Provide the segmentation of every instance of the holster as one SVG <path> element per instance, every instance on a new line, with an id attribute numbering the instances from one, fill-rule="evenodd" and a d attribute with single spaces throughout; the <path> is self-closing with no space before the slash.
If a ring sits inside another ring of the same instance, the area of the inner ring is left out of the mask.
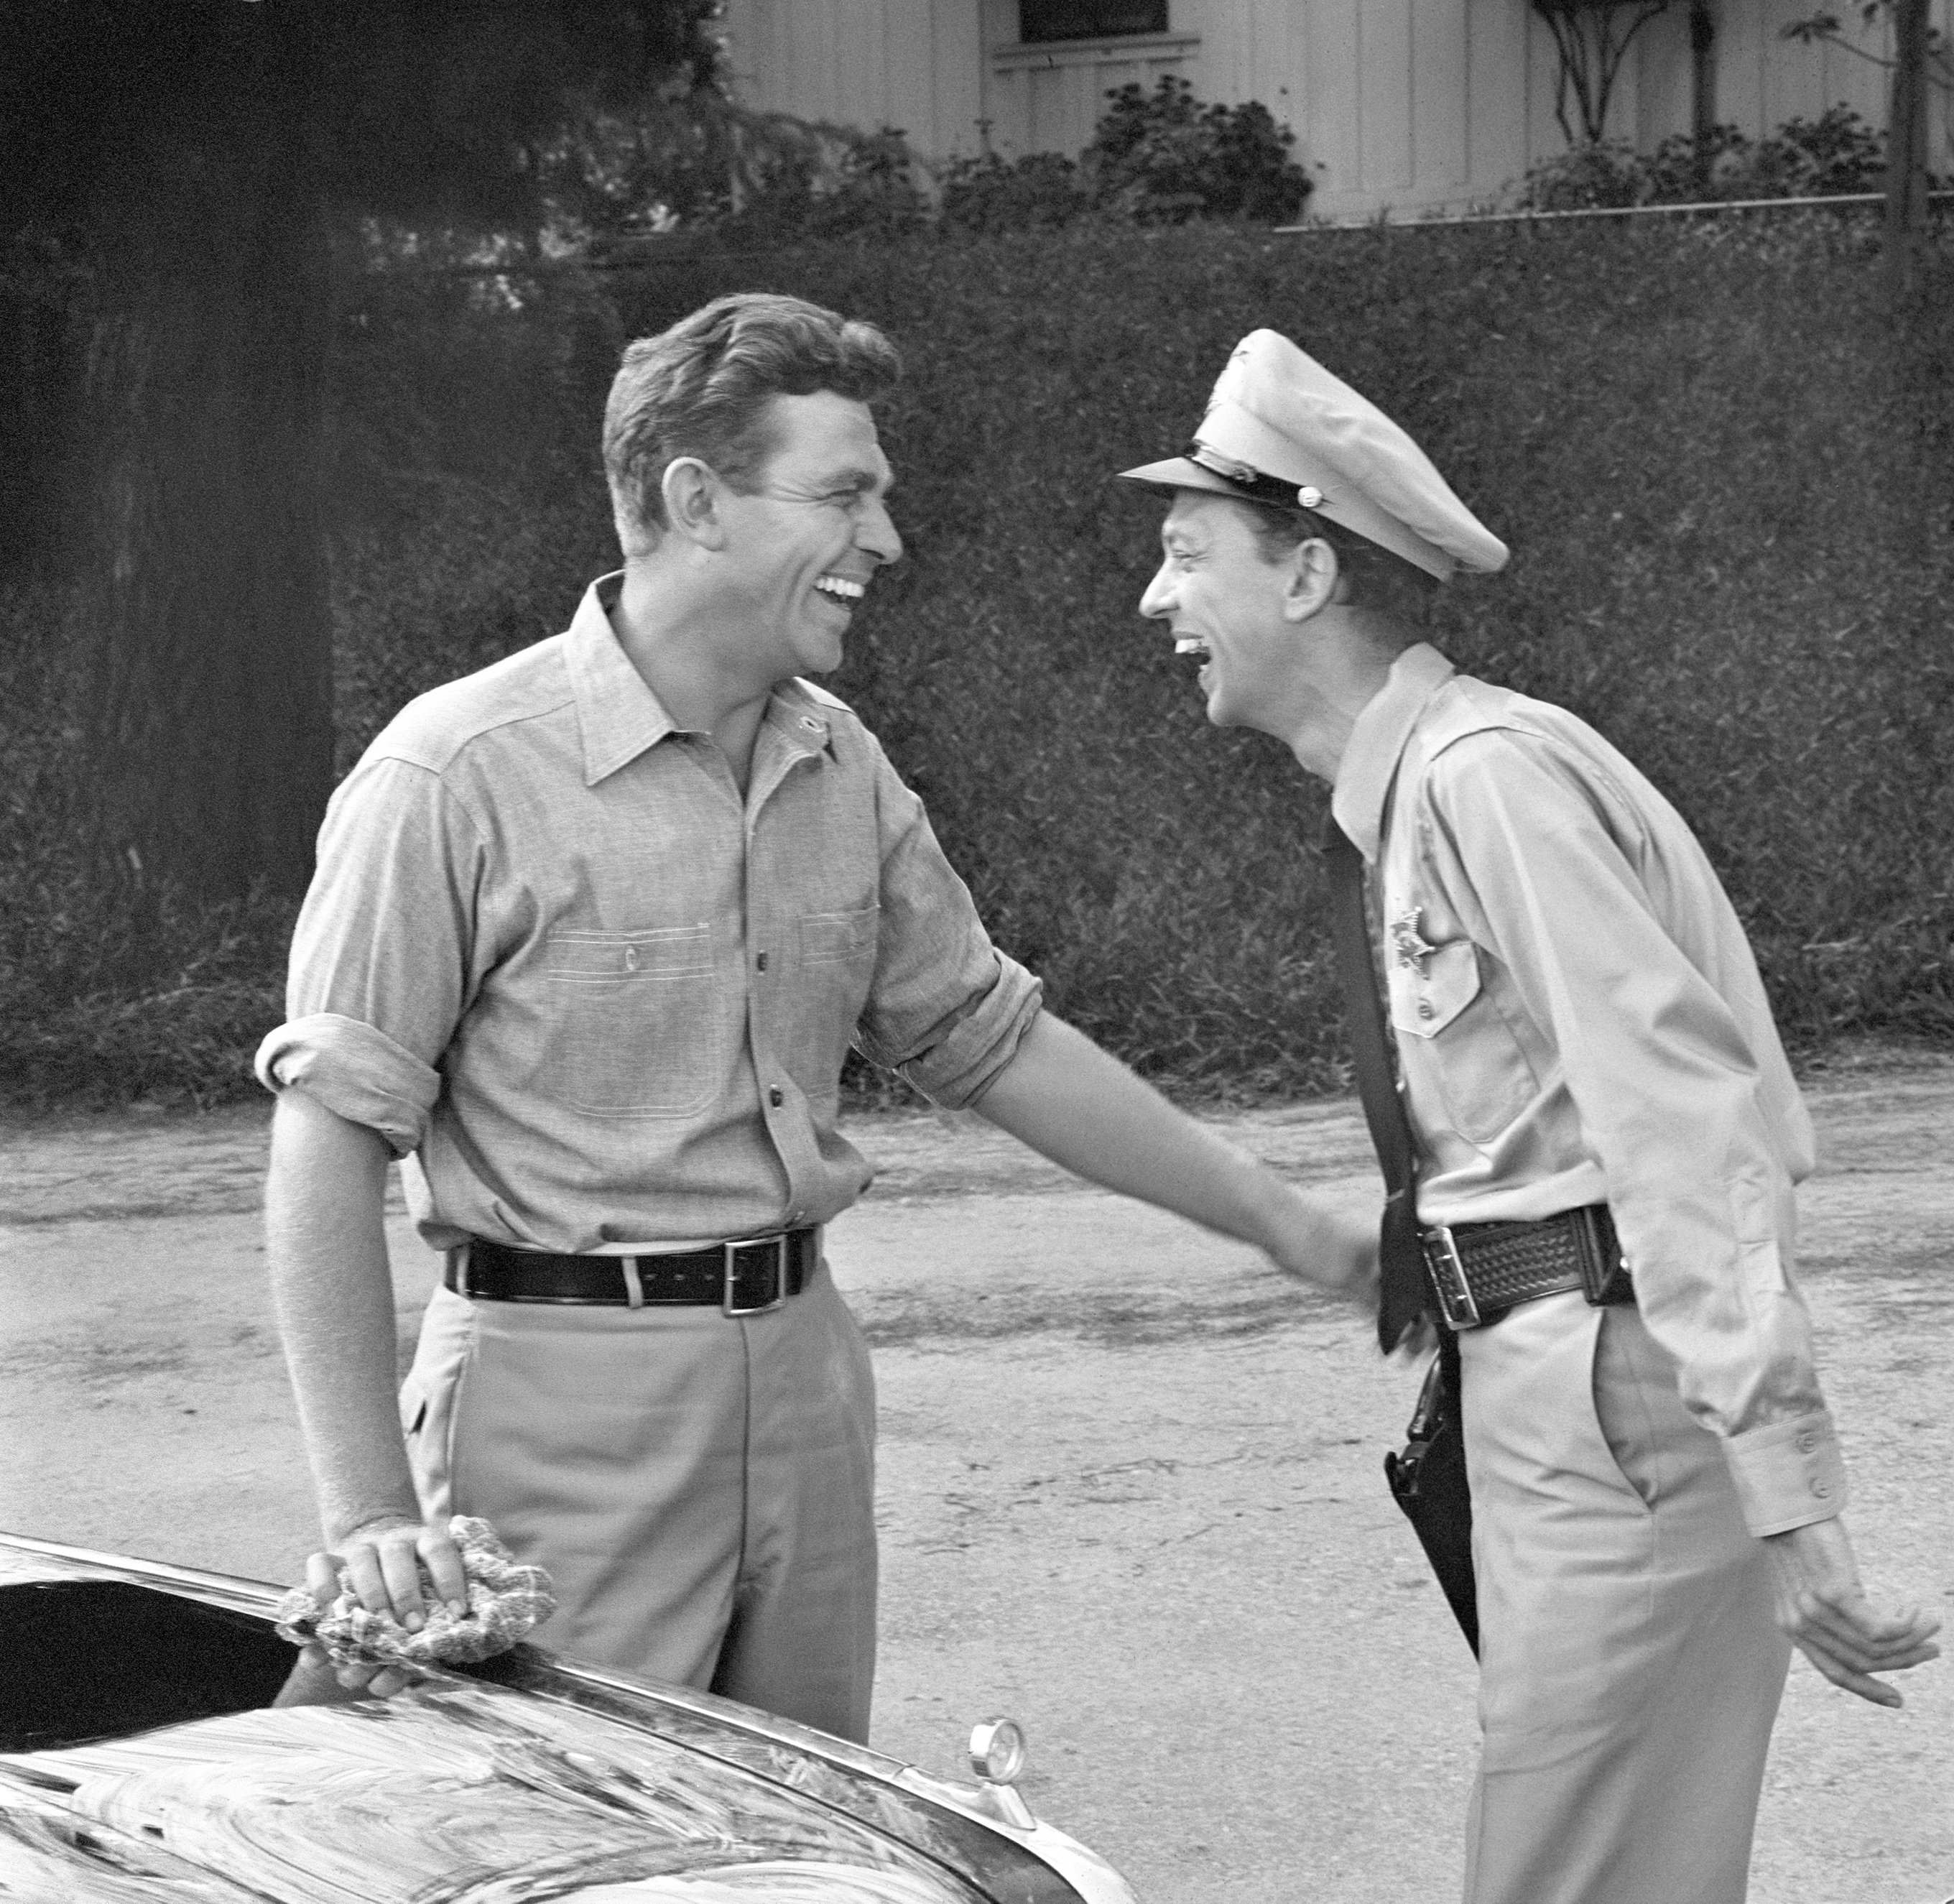
<path id="1" fill-rule="evenodd" d="M 1472 1512 L 1463 1444 L 1460 1362 L 1457 1337 L 1444 1329 L 1408 1427 L 1406 1444 L 1401 1453 L 1386 1453 L 1384 1469 L 1393 1497 L 1409 1519 L 1459 1625 L 1476 1657 L 1479 1649 L 1475 1582 L 1471 1547 Z"/>

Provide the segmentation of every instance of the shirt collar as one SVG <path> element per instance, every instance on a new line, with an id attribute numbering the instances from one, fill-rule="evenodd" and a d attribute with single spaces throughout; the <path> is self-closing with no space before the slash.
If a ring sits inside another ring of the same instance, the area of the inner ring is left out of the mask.
<path id="1" fill-rule="evenodd" d="M 585 592 L 565 637 L 564 655 L 582 735 L 586 786 L 595 786 L 677 729 L 675 723 L 624 650 L 608 617 L 622 586 L 622 570 L 597 579 Z"/>
<path id="2" fill-rule="evenodd" d="M 595 785 L 680 728 L 627 655 L 609 617 L 621 589 L 623 574 L 620 570 L 593 581 L 582 599 L 566 636 L 564 653 L 583 740 L 586 787 Z M 765 718 L 795 756 L 811 756 L 831 748 L 831 724 L 828 713 L 806 683 L 796 678 L 778 685 L 770 699 Z"/>
<path id="3" fill-rule="evenodd" d="M 1370 862 L 1376 860 L 1381 834 L 1385 804 L 1403 750 L 1427 703 L 1455 671 L 1450 661 L 1430 645 L 1418 643 L 1396 658 L 1382 687 L 1359 714 L 1338 766 L 1332 797 L 1332 810 L 1339 826 Z"/>

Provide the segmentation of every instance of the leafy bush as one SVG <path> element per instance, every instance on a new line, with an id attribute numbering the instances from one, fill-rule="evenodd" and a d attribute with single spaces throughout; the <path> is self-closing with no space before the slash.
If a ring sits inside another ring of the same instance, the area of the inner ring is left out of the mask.
<path id="1" fill-rule="evenodd" d="M 936 191 L 925 189 L 930 168 L 894 127 L 874 134 L 747 110 L 714 93 L 655 102 L 635 118 L 586 112 L 540 156 L 553 247 L 611 260 L 629 253 L 639 240 L 676 231 L 710 232 L 721 243 L 771 244 L 833 237 L 881 243 L 913 236 L 935 224 L 947 231 L 986 233 L 1062 227 L 1089 214 L 1135 222 L 1181 222 L 1194 216 L 1279 223 L 1299 214 L 1313 181 L 1289 156 L 1295 138 L 1259 104 L 1202 105 L 1185 80 L 1168 75 L 1150 95 L 1134 84 L 1111 93 L 1093 142 L 1079 161 L 1054 153 L 953 159 L 935 168 Z"/>
<path id="2" fill-rule="evenodd" d="M 1185 668 L 1133 609 L 1154 564 L 1158 506 L 1110 473 L 1180 445 L 1233 343 L 1257 325 L 1280 328 L 1397 416 L 1516 555 L 1506 574 L 1446 590 L 1433 635 L 1463 667 L 1568 705 L 1626 747 L 1696 825 L 1747 922 L 1783 1022 L 1808 1047 L 1846 1030 L 1954 1038 L 1954 515 L 1944 476 L 1954 457 L 1954 245 L 1936 241 L 1919 326 L 1896 328 L 1882 306 L 1872 224 L 1792 213 L 1765 225 L 1668 222 L 1324 231 L 1285 240 L 1216 224 L 1148 229 L 1088 220 L 1057 231 L 683 256 L 584 283 L 560 278 L 515 311 L 470 302 L 441 281 L 372 285 L 341 332 L 333 487 L 343 759 L 415 691 L 564 626 L 586 581 L 614 560 L 595 441 L 616 346 L 730 288 L 793 291 L 884 323 L 905 351 L 908 372 L 883 416 L 908 557 L 871 592 L 834 688 L 857 705 L 919 791 L 999 940 L 1041 971 L 1054 1007 L 1177 1089 L 1261 1094 L 1318 1089 L 1345 1076 L 1312 852 L 1322 793 L 1264 738 L 1210 731 Z M 61 600 L 17 596 L 0 611 L 0 1079 L 16 1092 L 248 1091 L 243 1059 L 278 1015 L 277 920 L 183 916 L 158 895 L 146 927 L 167 969 L 142 977 L 112 883 L 63 828 L 66 777 L 87 771 L 68 739 Z"/>
<path id="3" fill-rule="evenodd" d="M 1132 83 L 1114 91 L 1082 159 L 1098 199 L 1142 222 L 1181 222 L 1191 215 L 1282 224 L 1296 218 L 1314 186 L 1308 174 L 1289 157 L 1295 136 L 1256 101 L 1233 106 L 1199 104 L 1185 79 L 1164 74 L 1151 94 Z"/>
<path id="4" fill-rule="evenodd" d="M 1076 162 L 1059 154 L 1033 153 L 1009 162 L 992 152 L 979 157 L 950 160 L 942 171 L 940 215 L 944 226 L 951 230 L 987 234 L 1058 228 L 1071 223 L 1095 208 L 1091 181 Z"/>
<path id="5" fill-rule="evenodd" d="M 1701 153 L 1690 134 L 1671 135 L 1648 155 L 1617 141 L 1577 146 L 1530 168 L 1519 190 L 1519 202 L 1533 210 L 1555 211 L 1670 203 L 1843 195 L 1877 191 L 1885 181 L 1885 134 L 1871 127 L 1852 108 L 1839 104 L 1812 121 L 1793 117 L 1763 140 L 1753 140 L 1731 124 L 1716 126 Z"/>

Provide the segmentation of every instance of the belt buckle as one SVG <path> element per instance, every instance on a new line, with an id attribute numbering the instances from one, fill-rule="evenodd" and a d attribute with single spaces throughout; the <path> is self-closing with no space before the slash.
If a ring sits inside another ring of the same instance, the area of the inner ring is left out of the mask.
<path id="1" fill-rule="evenodd" d="M 1469 1284 L 1455 1237 L 1450 1226 L 1443 1224 L 1421 1232 L 1420 1242 L 1428 1271 L 1446 1322 L 1456 1331 L 1480 1326 L 1482 1318 Z"/>
<path id="2" fill-rule="evenodd" d="M 791 1232 L 783 1232 L 728 1241 L 724 1243 L 724 1274 L 721 1315 L 731 1319 L 760 1315 L 779 1309 L 787 1298 L 788 1250 Z M 757 1305 L 742 1306 L 737 1302 L 738 1251 L 743 1248 L 770 1243 L 774 1246 L 774 1293 L 769 1300 Z"/>

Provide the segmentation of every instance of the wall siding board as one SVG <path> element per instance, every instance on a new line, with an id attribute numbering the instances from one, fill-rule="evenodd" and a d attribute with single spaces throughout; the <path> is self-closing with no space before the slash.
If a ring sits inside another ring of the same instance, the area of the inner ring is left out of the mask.
<path id="1" fill-rule="evenodd" d="M 1469 181 L 1469 63 L 1467 50 L 1468 0 L 1415 0 L 1412 15 L 1412 59 L 1411 111 L 1414 182 L 1422 187 L 1460 188 Z"/>
<path id="2" fill-rule="evenodd" d="M 1527 165 L 1527 121 L 1528 116 L 1526 16 L 1500 0 L 1473 0 L 1468 13 L 1469 177 L 1472 198 L 1484 201 L 1494 196 L 1506 181 L 1522 176 Z"/>
<path id="3" fill-rule="evenodd" d="M 1016 0 L 728 0 L 727 22 L 735 91 L 752 105 L 872 130 L 899 124 L 926 156 L 981 151 L 988 120 L 991 146 L 1008 157 L 1041 149 L 1076 153 L 1089 139 L 1111 90 L 1131 82 L 1151 91 L 1164 72 L 1182 74 L 1204 102 L 1260 101 L 1297 135 L 1296 154 L 1318 183 L 1312 213 L 1334 218 L 1484 205 L 1565 145 L 1553 111 L 1557 61 L 1551 36 L 1525 0 L 1171 0 L 1168 37 L 1059 49 L 1035 61 L 1016 52 Z M 1720 0 L 1717 118 L 1756 139 L 1793 115 L 1811 118 L 1842 102 L 1880 126 L 1887 114 L 1887 74 L 1849 51 L 1785 40 L 1783 27 L 1811 11 L 1811 0 Z M 1641 32 L 1617 86 L 1610 130 L 1646 150 L 1690 127 L 1692 108 L 1687 8 L 1678 4 Z M 1954 170 L 1954 102 L 1937 91 L 1933 102 L 1932 163 Z M 1886 27 L 1861 27 L 1855 7 L 1838 9 L 1858 46 L 1882 58 L 1890 52 Z M 1932 0 L 1934 24 L 1954 36 L 1954 0 Z"/>
<path id="4" fill-rule="evenodd" d="M 1359 76 L 1362 96 L 1361 183 L 1372 193 L 1402 193 L 1415 184 L 1411 120 L 1412 102 L 1412 0 L 1364 0 L 1359 24 Z"/>
<path id="5" fill-rule="evenodd" d="M 1319 175 L 1319 210 L 1339 216 L 1368 202 L 1361 166 L 1365 106 L 1359 79 L 1360 58 L 1358 0 L 1317 0 L 1309 10 L 1308 114 L 1312 156 L 1325 168 Z"/>

